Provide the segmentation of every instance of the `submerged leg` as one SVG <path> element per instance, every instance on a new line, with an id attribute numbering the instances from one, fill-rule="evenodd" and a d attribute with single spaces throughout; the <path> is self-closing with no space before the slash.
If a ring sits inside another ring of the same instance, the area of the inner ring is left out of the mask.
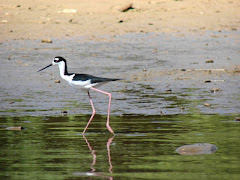
<path id="1" fill-rule="evenodd" d="M 89 91 L 88 90 L 88 94 L 92 109 L 92 114 L 83 132 L 84 135 L 86 131 L 94 116 L 96 112 L 91 98 Z"/>
<path id="2" fill-rule="evenodd" d="M 113 134 L 114 134 L 114 132 L 110 126 L 109 122 L 110 124 L 110 114 L 111 100 L 111 93 L 106 92 L 95 88 L 91 87 L 91 89 L 104 94 L 109 96 L 108 112 L 108 113 L 106 125 L 107 129 Z"/>

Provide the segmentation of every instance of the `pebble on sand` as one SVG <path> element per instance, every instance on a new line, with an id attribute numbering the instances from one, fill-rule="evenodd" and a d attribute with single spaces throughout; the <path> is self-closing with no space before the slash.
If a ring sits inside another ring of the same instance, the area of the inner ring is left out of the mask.
<path id="1" fill-rule="evenodd" d="M 63 9 L 62 11 L 58 11 L 58 13 L 63 13 L 70 14 L 74 14 L 78 12 L 76 9 Z"/>
<path id="2" fill-rule="evenodd" d="M 50 39 L 42 39 L 41 42 L 44 43 L 52 43 L 52 40 Z"/>
<path id="3" fill-rule="evenodd" d="M 204 61 L 207 63 L 214 63 L 214 60 L 206 60 L 208 61 Z"/>
<path id="4" fill-rule="evenodd" d="M 220 89 L 218 88 L 214 88 L 210 90 L 213 94 L 214 93 L 218 91 L 220 91 Z"/>
<path id="5" fill-rule="evenodd" d="M 205 83 L 211 83 L 211 80 L 205 80 Z"/>
<path id="6" fill-rule="evenodd" d="M 131 3 L 127 4 L 119 9 L 120 12 L 125 12 L 131 9 L 135 9 L 133 7 L 133 5 L 134 4 Z"/>
<path id="7" fill-rule="evenodd" d="M 61 81 L 60 80 L 56 80 L 55 83 L 61 83 Z"/>

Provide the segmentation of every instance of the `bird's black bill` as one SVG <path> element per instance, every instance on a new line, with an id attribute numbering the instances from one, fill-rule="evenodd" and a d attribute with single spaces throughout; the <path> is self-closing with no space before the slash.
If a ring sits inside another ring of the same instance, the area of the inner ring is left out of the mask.
<path id="1" fill-rule="evenodd" d="M 51 64 L 43 68 L 38 71 L 39 72 L 53 65 Z"/>

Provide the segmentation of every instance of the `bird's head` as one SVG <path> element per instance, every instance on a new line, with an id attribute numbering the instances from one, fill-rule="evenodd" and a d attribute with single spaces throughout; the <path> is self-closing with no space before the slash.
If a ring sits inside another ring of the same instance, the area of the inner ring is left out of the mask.
<path id="1" fill-rule="evenodd" d="M 59 64 L 62 63 L 66 63 L 66 60 L 62 57 L 58 56 L 54 58 L 52 64 L 53 65 Z"/>
<path id="2" fill-rule="evenodd" d="M 67 63 L 66 62 L 66 60 L 62 57 L 58 56 L 54 58 L 53 59 L 52 63 L 47 66 L 43 68 L 38 71 L 39 72 L 53 65 L 58 65 Z"/>

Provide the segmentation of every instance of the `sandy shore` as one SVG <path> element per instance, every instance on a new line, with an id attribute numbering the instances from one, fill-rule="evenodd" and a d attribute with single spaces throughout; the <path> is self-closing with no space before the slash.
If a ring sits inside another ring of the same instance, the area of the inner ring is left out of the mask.
<path id="1" fill-rule="evenodd" d="M 194 33 L 203 33 L 208 30 L 219 31 L 235 31 L 240 29 L 240 0 L 176 0 L 140 0 L 136 1 L 122 0 L 113 1 L 109 0 L 80 0 L 82 1 L 74 0 L 67 1 L 61 0 L 55 0 L 47 1 L 39 0 L 35 1 L 29 0 L 20 1 L 16 0 L 5 0 L 0 2 L 0 41 L 4 41 L 14 39 L 31 39 L 56 38 L 87 36 L 91 38 L 101 35 L 115 35 L 134 32 L 140 33 L 151 32 L 171 32 Z M 120 11 L 127 6 L 131 7 L 128 11 L 122 12 Z"/>

